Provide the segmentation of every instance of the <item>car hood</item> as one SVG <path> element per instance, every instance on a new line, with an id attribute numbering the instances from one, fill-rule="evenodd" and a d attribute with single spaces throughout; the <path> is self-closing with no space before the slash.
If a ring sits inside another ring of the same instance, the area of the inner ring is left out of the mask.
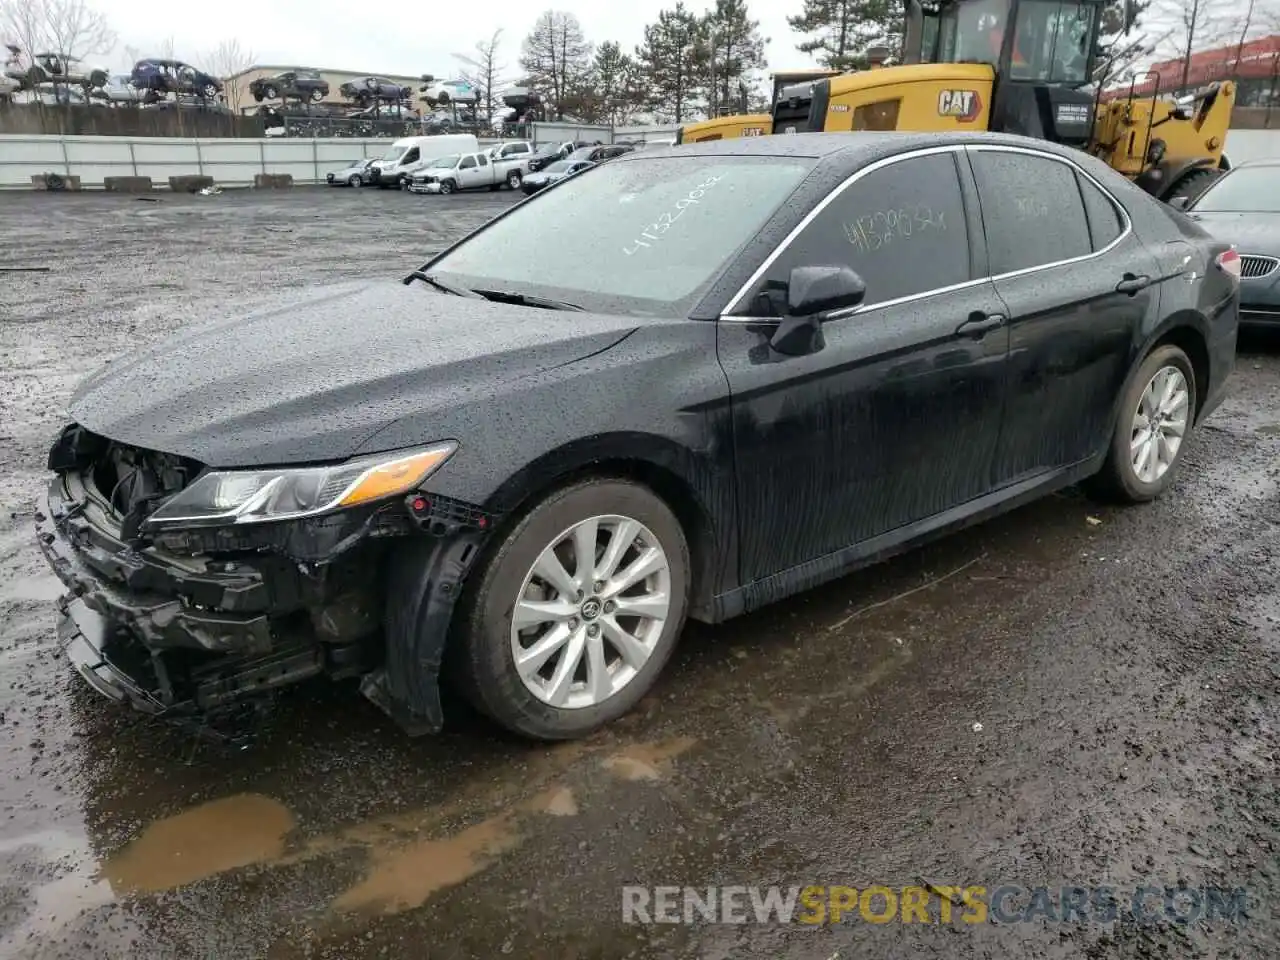
<path id="1" fill-rule="evenodd" d="M 270 465 L 336 460 L 378 450 L 375 435 L 402 417 L 448 406 L 458 399 L 493 394 L 520 380 L 605 350 L 624 339 L 636 326 L 632 318 L 522 307 L 442 294 L 420 284 L 379 281 L 318 289 L 306 298 L 230 320 L 194 327 L 142 351 L 113 361 L 82 384 L 70 403 L 71 418 L 96 433 L 126 444 L 173 453 L 219 467 Z M 423 436 L 422 442 L 458 438 Z"/>
<path id="2" fill-rule="evenodd" d="M 1266 213 L 1227 213 L 1201 212 L 1193 210 L 1189 214 L 1194 221 L 1216 238 L 1236 245 L 1239 252 L 1280 256 L 1280 214 Z"/>

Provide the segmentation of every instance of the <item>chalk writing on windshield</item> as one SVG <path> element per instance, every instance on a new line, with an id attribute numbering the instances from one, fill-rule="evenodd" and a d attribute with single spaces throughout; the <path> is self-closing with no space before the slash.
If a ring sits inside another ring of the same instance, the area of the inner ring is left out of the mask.
<path id="1" fill-rule="evenodd" d="M 946 233 L 945 211 L 933 209 L 926 205 L 911 205 L 895 209 L 884 210 L 861 216 L 857 220 L 843 224 L 844 232 L 849 243 L 862 252 L 876 251 L 897 241 L 906 241 L 930 233 Z"/>
<path id="2" fill-rule="evenodd" d="M 672 209 L 661 214 L 654 223 L 648 225 L 630 245 L 623 248 L 624 254 L 630 256 L 660 241 L 686 211 L 700 202 L 709 188 L 721 180 L 721 176 L 711 176 L 695 187 L 684 197 L 676 201 Z"/>

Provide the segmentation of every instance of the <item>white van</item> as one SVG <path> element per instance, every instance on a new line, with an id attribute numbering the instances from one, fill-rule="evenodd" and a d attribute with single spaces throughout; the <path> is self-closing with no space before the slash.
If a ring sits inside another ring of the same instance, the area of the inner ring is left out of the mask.
<path id="1" fill-rule="evenodd" d="M 479 151 L 478 139 L 472 134 L 443 134 L 439 135 L 406 137 L 394 141 L 386 154 L 371 166 L 370 171 L 378 187 L 398 187 L 407 176 L 429 161 L 446 155 Z"/>

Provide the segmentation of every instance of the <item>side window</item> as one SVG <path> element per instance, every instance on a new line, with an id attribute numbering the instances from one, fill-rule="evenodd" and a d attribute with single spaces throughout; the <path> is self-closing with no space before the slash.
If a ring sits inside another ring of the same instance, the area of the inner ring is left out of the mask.
<path id="1" fill-rule="evenodd" d="M 979 191 L 992 275 L 997 275 L 1053 263 L 1090 254 L 1093 249 L 1083 204 L 1074 169 L 1067 164 L 1046 157 L 1014 152 L 974 149 L 970 153 Z"/>
<path id="2" fill-rule="evenodd" d="M 460 162 L 460 169 L 467 169 L 474 168 L 476 165 L 475 157 L 471 156 L 467 156 Z"/>
<path id="3" fill-rule="evenodd" d="M 479 166 L 484 167 L 488 167 L 488 159 L 484 154 L 480 154 L 476 156 Z"/>
<path id="4" fill-rule="evenodd" d="M 1078 182 L 1084 200 L 1094 252 L 1102 250 L 1119 238 L 1125 228 L 1121 215 L 1114 202 L 1090 180 L 1086 177 L 1078 175 Z"/>
<path id="5" fill-rule="evenodd" d="M 765 280 L 765 289 L 748 308 L 750 315 L 779 316 L 790 271 L 799 266 L 847 265 L 857 272 L 866 284 L 866 306 L 967 282 L 971 279 L 971 256 L 964 204 L 953 152 L 908 158 L 869 173 L 844 190 L 813 220 L 772 265 Z"/>
<path id="6" fill-rule="evenodd" d="M 402 165 L 418 161 L 420 156 L 419 148 L 415 147 L 407 151 L 401 162 Z"/>

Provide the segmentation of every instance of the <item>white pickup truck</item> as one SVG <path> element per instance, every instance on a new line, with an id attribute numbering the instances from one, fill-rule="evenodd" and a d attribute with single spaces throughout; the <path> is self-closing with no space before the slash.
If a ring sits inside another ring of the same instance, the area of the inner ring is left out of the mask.
<path id="1" fill-rule="evenodd" d="M 505 185 L 513 190 L 518 190 L 528 169 L 528 157 L 499 160 L 492 160 L 485 151 L 445 156 L 430 162 L 414 172 L 408 179 L 407 190 L 416 193 L 430 193 L 451 194 L 458 191 L 485 188 L 496 191 Z"/>

